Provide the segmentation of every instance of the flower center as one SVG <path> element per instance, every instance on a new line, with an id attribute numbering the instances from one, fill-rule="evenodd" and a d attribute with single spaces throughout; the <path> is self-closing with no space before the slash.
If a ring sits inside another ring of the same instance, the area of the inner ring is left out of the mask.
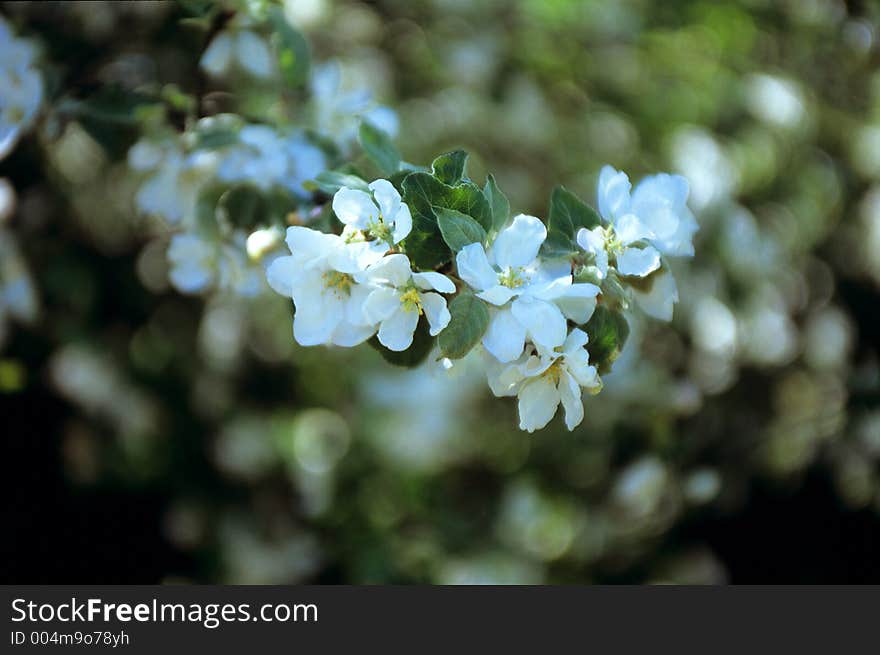
<path id="1" fill-rule="evenodd" d="M 562 363 L 560 358 L 555 361 L 550 367 L 541 374 L 541 377 L 549 380 L 554 386 L 558 386 L 562 373 Z"/>
<path id="2" fill-rule="evenodd" d="M 390 226 L 384 222 L 384 221 L 380 214 L 378 219 L 369 223 L 367 229 L 371 236 L 372 236 L 378 240 L 385 241 L 391 243 L 392 235 L 392 230 Z"/>
<path id="3" fill-rule="evenodd" d="M 416 312 L 420 315 L 424 312 L 421 303 L 418 291 L 414 288 L 410 288 L 400 296 L 400 300 L 403 310 L 407 312 Z"/>
<path id="4" fill-rule="evenodd" d="M 323 274 L 325 288 L 339 296 L 346 296 L 350 295 L 350 290 L 355 280 L 351 275 L 337 271 L 328 271 Z"/>
<path id="5" fill-rule="evenodd" d="M 509 267 L 498 275 L 498 281 L 500 285 L 513 289 L 523 286 L 527 281 L 522 267 Z"/>

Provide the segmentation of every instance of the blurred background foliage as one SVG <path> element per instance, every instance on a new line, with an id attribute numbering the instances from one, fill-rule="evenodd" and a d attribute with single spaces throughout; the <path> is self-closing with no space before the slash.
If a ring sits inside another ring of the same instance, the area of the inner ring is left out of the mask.
<path id="1" fill-rule="evenodd" d="M 394 369 L 367 347 L 349 351 L 296 347 L 290 336 L 290 307 L 280 297 L 184 297 L 168 287 L 163 251 L 148 241 L 132 207 L 133 184 L 124 159 L 138 132 L 126 119 L 94 121 L 113 90 L 172 84 L 203 99 L 202 113 L 225 107 L 233 90 L 208 86 L 197 65 L 206 44 L 192 3 L 8 3 L 1 11 L 45 48 L 47 88 L 64 90 L 66 102 L 0 166 L 19 194 L 16 213 L 4 230 L 13 230 L 39 296 L 40 316 L 29 326 L 9 325 L 0 358 L 7 538 L 2 546 L 5 581 L 301 583 L 879 582 L 880 578 L 880 304 L 880 6 L 868 0 L 621 1 L 289 0 L 284 13 L 309 39 L 315 60 L 339 59 L 344 79 L 368 88 L 400 114 L 399 148 L 407 161 L 427 163 L 440 152 L 465 147 L 474 179 L 493 171 L 515 210 L 545 216 L 549 191 L 558 182 L 592 201 L 598 169 L 607 162 L 634 177 L 666 169 L 687 176 L 698 221 L 697 257 L 675 268 L 682 298 L 670 325 L 640 319 L 602 394 L 586 400 L 586 421 L 570 434 L 558 418 L 536 436 L 518 432 L 513 402 L 492 398 L 478 372 L 465 366 L 450 380 L 427 371 Z M 235 109 L 252 117 L 264 110 L 255 89 Z"/>

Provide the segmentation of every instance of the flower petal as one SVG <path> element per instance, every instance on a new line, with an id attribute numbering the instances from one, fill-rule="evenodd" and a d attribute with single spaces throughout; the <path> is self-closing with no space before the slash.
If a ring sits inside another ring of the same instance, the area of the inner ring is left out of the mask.
<path id="1" fill-rule="evenodd" d="M 630 194 L 631 184 L 626 174 L 606 165 L 602 169 L 600 173 L 597 192 L 597 201 L 600 214 L 607 220 L 612 220 L 628 212 L 630 207 Z"/>
<path id="2" fill-rule="evenodd" d="M 566 372 L 563 372 L 560 377 L 558 388 L 559 396 L 565 412 L 565 421 L 567 429 L 571 431 L 583 421 L 584 415 L 584 410 L 581 389 L 573 377 Z"/>
<path id="3" fill-rule="evenodd" d="M 366 229 L 368 224 L 377 220 L 379 216 L 379 209 L 367 193 L 360 190 L 343 187 L 337 191 L 333 198 L 332 207 L 334 212 L 341 222 L 361 230 Z"/>
<path id="4" fill-rule="evenodd" d="M 378 333 L 379 342 L 391 351 L 404 351 L 412 344 L 414 332 L 418 324 L 419 316 L 418 311 L 406 311 L 401 307 L 381 323 Z"/>
<path id="5" fill-rule="evenodd" d="M 653 231 L 646 226 L 635 214 L 630 213 L 620 217 L 614 222 L 614 231 L 619 241 L 624 245 L 628 245 L 637 241 L 651 239 L 656 236 Z"/>
<path id="6" fill-rule="evenodd" d="M 226 32 L 222 32 L 213 39 L 208 47 L 203 54 L 199 63 L 200 67 L 213 76 L 219 76 L 223 74 L 228 67 L 233 47 L 233 40 L 230 34 Z"/>
<path id="7" fill-rule="evenodd" d="M 430 335 L 435 336 L 441 332 L 449 323 L 451 319 L 451 315 L 447 307 L 446 301 L 443 297 L 436 293 L 421 293 L 420 299 L 425 316 L 428 321 L 430 328 Z"/>
<path id="8" fill-rule="evenodd" d="M 563 353 L 569 353 L 583 348 L 589 341 L 588 335 L 582 330 L 578 328 L 574 328 L 568 335 L 563 345 Z"/>
<path id="9" fill-rule="evenodd" d="M 498 311 L 492 319 L 482 341 L 486 350 L 500 362 L 509 362 L 514 360 L 522 354 L 525 342 L 526 330 L 514 317 L 509 308 Z"/>
<path id="10" fill-rule="evenodd" d="M 531 340 L 547 349 L 552 349 L 562 345 L 567 335 L 567 322 L 559 308 L 549 302 L 525 296 L 521 296 L 512 302 L 511 309 L 512 314 L 521 325 L 525 327 Z"/>
<path id="11" fill-rule="evenodd" d="M 478 297 L 496 306 L 501 306 L 505 304 L 513 297 L 519 294 L 517 291 L 508 287 L 501 285 L 496 285 L 488 289 L 477 294 Z"/>
<path id="12" fill-rule="evenodd" d="M 555 414 L 560 400 L 560 395 L 558 390 L 548 378 L 541 376 L 530 380 L 524 384 L 519 393 L 518 409 L 520 420 L 519 428 L 531 432 L 546 426 Z"/>
<path id="13" fill-rule="evenodd" d="M 456 289 L 455 285 L 450 278 L 440 273 L 429 271 L 430 272 L 413 273 L 412 276 L 413 281 L 419 289 L 428 290 L 432 289 L 443 293 L 454 293 Z"/>
<path id="14" fill-rule="evenodd" d="M 376 288 L 363 284 L 354 284 L 350 289 L 345 312 L 345 321 L 355 326 L 374 325 L 379 322 L 375 320 L 369 320 L 366 316 L 364 309 L 366 301 Z"/>
<path id="15" fill-rule="evenodd" d="M 502 269 L 510 267 L 524 267 L 534 261 L 540 248 L 547 236 L 546 226 L 536 217 L 520 214 L 514 218 L 512 224 L 500 232 L 491 248 L 496 264 Z"/>
<path id="16" fill-rule="evenodd" d="M 373 290 L 366 299 L 363 305 L 363 313 L 365 320 L 369 323 L 376 324 L 389 318 L 393 313 L 401 308 L 400 296 L 400 292 L 395 289 L 384 287 L 378 287 Z"/>
<path id="17" fill-rule="evenodd" d="M 378 179 L 369 184 L 369 188 L 373 192 L 374 198 L 381 212 L 383 220 L 387 223 L 394 221 L 399 208 L 401 207 L 401 197 L 395 188 L 388 180 L 382 179 Z"/>
<path id="18" fill-rule="evenodd" d="M 482 244 L 478 243 L 466 245 L 458 254 L 456 260 L 459 277 L 474 289 L 481 291 L 491 288 L 497 284 L 498 276 L 490 264 Z"/>
<path id="19" fill-rule="evenodd" d="M 381 284 L 389 284 L 396 287 L 402 287 L 410 280 L 411 274 L 410 262 L 406 255 L 395 253 L 384 257 L 369 267 L 366 272 L 368 278 L 372 283 Z"/>
<path id="20" fill-rule="evenodd" d="M 237 34 L 236 45 L 238 64 L 245 70 L 255 77 L 262 78 L 267 78 L 271 76 L 273 71 L 273 58 L 266 40 L 249 30 L 242 30 Z"/>
<path id="21" fill-rule="evenodd" d="M 332 335 L 343 318 L 344 312 L 344 303 L 331 294 L 321 294 L 317 302 L 311 302 L 307 303 L 295 301 L 297 310 L 294 317 L 293 328 L 295 340 L 302 346 L 311 346 L 330 342 Z"/>
<path id="22" fill-rule="evenodd" d="M 292 256 L 280 256 L 273 260 L 266 270 L 266 277 L 270 286 L 275 292 L 287 297 L 292 297 L 293 282 L 301 271 L 296 258 Z"/>
<path id="23" fill-rule="evenodd" d="M 375 333 L 376 329 L 375 325 L 355 325 L 343 320 L 337 326 L 333 333 L 331 340 L 332 344 L 343 347 L 353 347 L 362 343 L 368 339 Z"/>
<path id="24" fill-rule="evenodd" d="M 643 277 L 660 268 L 660 253 L 654 248 L 650 246 L 642 249 L 633 247 L 625 248 L 617 257 L 617 269 L 623 275 Z"/>
<path id="25" fill-rule="evenodd" d="M 395 244 L 400 242 L 410 234 L 412 227 L 412 219 L 410 209 L 405 203 L 401 203 L 400 207 L 394 216 L 394 227 L 392 235 L 392 239 Z"/>
<path id="26" fill-rule="evenodd" d="M 668 321 L 672 320 L 674 303 L 678 301 L 678 293 L 675 279 L 669 271 L 661 269 L 653 278 L 653 284 L 648 292 L 643 292 L 633 288 L 633 296 L 636 302 L 645 313 L 660 320 Z"/>
<path id="27" fill-rule="evenodd" d="M 589 254 L 593 254 L 595 264 L 600 274 L 600 279 L 604 279 L 607 274 L 608 266 L 608 256 L 605 246 L 605 235 L 604 231 L 600 226 L 591 230 L 582 227 L 578 232 L 577 237 L 578 244 Z"/>

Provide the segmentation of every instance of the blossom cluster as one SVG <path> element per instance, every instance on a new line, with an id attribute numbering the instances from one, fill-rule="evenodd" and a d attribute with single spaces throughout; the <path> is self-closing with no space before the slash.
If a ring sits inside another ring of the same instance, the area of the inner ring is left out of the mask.
<path id="1" fill-rule="evenodd" d="M 626 336 L 617 317 L 631 296 L 648 314 L 669 321 L 678 294 L 665 258 L 692 255 L 696 221 L 687 206 L 688 186 L 682 177 L 663 174 L 644 179 L 633 192 L 627 175 L 605 166 L 598 180 L 598 216 L 584 205 L 577 207 L 592 225 L 567 225 L 571 247 L 559 249 L 561 228 L 553 221 L 557 209 L 552 205 L 548 224 L 523 213 L 496 223 L 497 228 L 488 233 L 472 218 L 457 210 L 429 209 L 433 217 L 440 213 L 439 231 L 455 257 L 438 270 L 424 270 L 415 263 L 425 224 L 414 230 L 413 214 L 426 215 L 414 188 L 423 194 L 427 181 L 411 185 L 403 178 L 404 198 L 389 180 L 379 179 L 361 188 L 341 186 L 332 199 L 332 209 L 342 227 L 336 235 L 301 226 L 288 227 L 286 240 L 291 254 L 274 260 L 266 272 L 271 288 L 294 301 L 293 337 L 302 346 L 325 344 L 350 347 L 376 336 L 382 347 L 395 353 L 412 347 L 422 315 L 430 337 L 439 336 L 439 357 L 447 366 L 479 343 L 484 355 L 489 386 L 496 396 L 517 396 L 521 429 L 531 432 L 547 425 L 562 404 L 568 429 L 573 430 L 584 418 L 582 392 L 597 393 L 603 388 L 599 369 L 609 367 Z M 456 187 L 434 180 L 439 198 L 476 187 L 463 177 L 463 167 Z M 592 348 L 604 361 L 591 362 L 591 331 L 604 346 Z M 485 193 L 494 199 L 500 193 L 492 180 Z M 453 295 L 468 302 L 446 302 Z M 435 162 L 434 175 L 442 168 Z"/>

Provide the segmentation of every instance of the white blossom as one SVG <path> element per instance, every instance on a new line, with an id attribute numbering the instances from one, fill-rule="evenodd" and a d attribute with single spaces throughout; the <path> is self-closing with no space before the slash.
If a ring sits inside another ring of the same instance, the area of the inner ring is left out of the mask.
<path id="1" fill-rule="evenodd" d="M 237 234 L 230 243 L 206 239 L 194 233 L 184 233 L 173 236 L 167 254 L 170 265 L 169 277 L 173 285 L 181 292 L 194 294 L 203 292 L 209 289 L 228 290 L 243 296 L 254 296 L 262 289 L 263 270 L 259 265 L 249 260 L 245 253 L 244 234 Z"/>
<path id="2" fill-rule="evenodd" d="M 271 77 L 275 71 L 272 52 L 266 39 L 251 30 L 243 29 L 239 30 L 224 30 L 215 36 L 203 54 L 199 66 L 214 77 L 220 77 L 228 74 L 232 68 L 236 68 L 253 77 L 263 79 Z"/>
<path id="3" fill-rule="evenodd" d="M 142 138 L 128 151 L 128 164 L 133 170 L 146 173 L 147 177 L 136 193 L 135 203 L 139 211 L 146 214 L 160 217 L 171 224 L 193 221 L 198 197 L 203 188 L 213 177 L 218 161 L 217 153 L 201 150 L 187 154 L 175 140 L 157 141 Z"/>
<path id="4" fill-rule="evenodd" d="M 29 40 L 16 37 L 8 23 L 0 15 L 0 160 L 9 154 L 23 133 L 29 129 L 36 117 L 44 96 L 44 85 L 42 76 L 35 63 L 37 53 L 34 44 Z"/>
<path id="5" fill-rule="evenodd" d="M 490 362 L 487 373 L 490 387 L 497 397 L 518 395 L 518 407 L 521 429 L 531 432 L 546 426 L 555 414 L 560 403 L 564 407 L 566 427 L 571 430 L 581 423 L 584 417 L 582 398 L 582 388 L 594 394 L 600 392 L 602 384 L 595 367 L 589 364 L 589 355 L 585 347 L 588 342 L 588 335 L 580 329 L 573 329 L 560 348 L 549 350 L 537 348 L 522 355 L 516 362 L 506 365 Z"/>
<path id="6" fill-rule="evenodd" d="M 368 296 L 363 306 L 364 316 L 369 323 L 379 324 L 378 339 L 387 348 L 394 351 L 404 351 L 411 345 L 420 316 L 424 315 L 428 322 L 430 335 L 436 336 L 447 326 L 451 318 L 445 299 L 434 290 L 443 293 L 454 293 L 456 288 L 453 282 L 446 276 L 436 272 L 412 272 L 408 258 L 401 254 L 391 254 L 381 259 L 366 270 L 366 282 L 376 287 Z"/>
<path id="7" fill-rule="evenodd" d="M 364 315 L 363 306 L 373 287 L 365 282 L 367 267 L 382 257 L 365 242 L 348 242 L 338 235 L 326 234 L 302 226 L 292 226 L 287 229 L 286 242 L 292 254 L 276 258 L 267 268 L 267 281 L 277 293 L 293 299 L 296 309 L 294 320 L 294 338 L 302 346 L 329 344 L 350 347 L 363 342 L 375 333 L 376 326 L 368 322 Z"/>
<path id="8" fill-rule="evenodd" d="M 538 257 L 538 252 L 547 235 L 545 225 L 536 217 L 519 214 L 498 236 L 488 252 L 478 243 L 466 245 L 458 254 L 456 259 L 459 277 L 478 292 L 478 297 L 497 307 L 482 342 L 487 351 L 501 362 L 512 362 L 522 354 L 527 339 L 544 348 L 552 349 L 562 345 L 567 336 L 567 318 L 579 323 L 586 322 L 594 310 L 599 287 L 588 283 L 573 284 L 570 265 L 567 261 L 545 262 Z"/>
<path id="9" fill-rule="evenodd" d="M 346 225 L 344 236 L 353 237 L 360 233 L 375 239 L 374 248 L 383 252 L 401 242 L 412 230 L 412 217 L 408 206 L 401 201 L 401 196 L 389 181 L 380 178 L 368 186 L 373 195 L 361 190 L 344 187 L 338 190 L 333 199 L 332 206 L 334 212 L 342 223 Z"/>

